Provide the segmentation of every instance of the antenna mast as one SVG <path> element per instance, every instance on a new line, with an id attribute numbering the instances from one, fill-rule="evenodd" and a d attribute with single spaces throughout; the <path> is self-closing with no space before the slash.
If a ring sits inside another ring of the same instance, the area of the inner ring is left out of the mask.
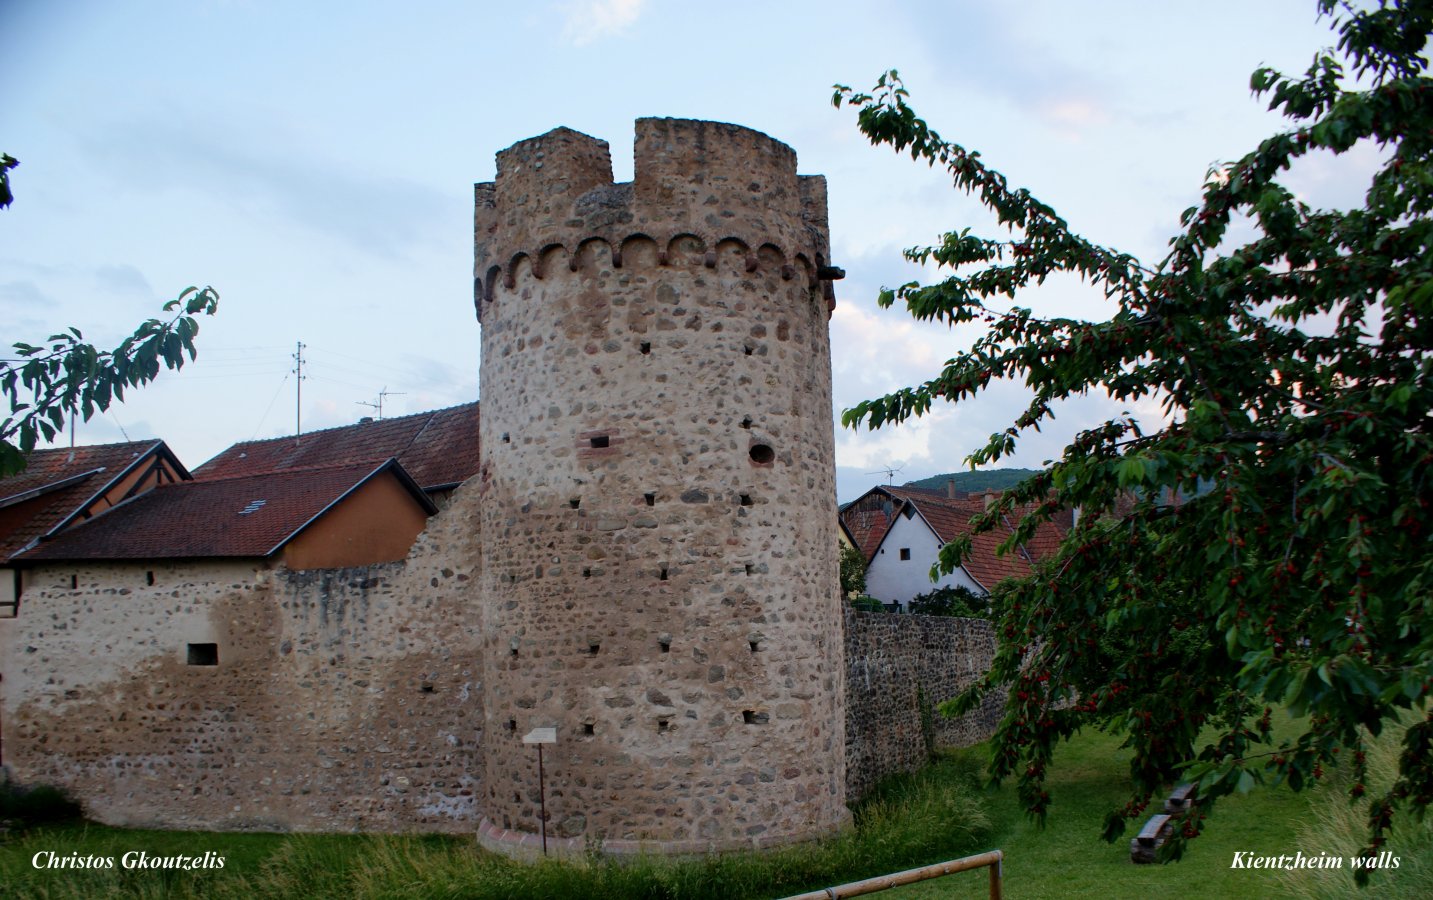
<path id="1" fill-rule="evenodd" d="M 377 420 L 381 421 L 383 417 L 383 403 L 385 398 L 389 396 L 402 396 L 407 392 L 389 392 L 385 385 L 378 394 L 376 403 L 364 401 L 354 401 L 359 405 L 363 405 L 376 410 L 377 416 Z"/>
<path id="2" fill-rule="evenodd" d="M 303 360 L 302 352 L 306 345 L 300 341 L 296 343 L 296 352 L 293 356 L 296 365 L 293 371 L 296 376 L 296 398 L 295 429 L 296 443 L 301 434 L 301 385 L 305 377 L 302 373 Z"/>

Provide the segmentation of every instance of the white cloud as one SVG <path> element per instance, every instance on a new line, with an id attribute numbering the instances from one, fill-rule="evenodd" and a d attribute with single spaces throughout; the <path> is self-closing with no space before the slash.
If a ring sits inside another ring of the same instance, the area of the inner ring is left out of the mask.
<path id="1" fill-rule="evenodd" d="M 562 37 L 575 46 L 584 46 L 606 37 L 618 35 L 626 31 L 640 16 L 645 0 L 574 0 L 561 6 L 565 21 Z"/>

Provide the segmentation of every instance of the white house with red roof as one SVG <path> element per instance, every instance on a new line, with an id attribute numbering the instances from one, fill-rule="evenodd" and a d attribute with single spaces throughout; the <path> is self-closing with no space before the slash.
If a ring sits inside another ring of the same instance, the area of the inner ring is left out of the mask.
<path id="1" fill-rule="evenodd" d="M 1044 523 L 1030 542 L 1016 545 L 1003 555 L 998 548 L 1012 533 L 1017 523 L 1006 519 L 998 530 L 974 536 L 970 554 L 953 572 L 931 579 L 942 546 L 971 532 L 971 520 L 987 509 L 998 493 L 967 495 L 950 490 L 945 493 L 900 487 L 878 486 L 843 508 L 840 515 L 867 557 L 866 592 L 897 612 L 905 609 L 913 597 L 944 587 L 963 587 L 983 597 L 1004 579 L 1029 575 L 1035 563 L 1053 553 L 1063 535 L 1060 525 Z"/>

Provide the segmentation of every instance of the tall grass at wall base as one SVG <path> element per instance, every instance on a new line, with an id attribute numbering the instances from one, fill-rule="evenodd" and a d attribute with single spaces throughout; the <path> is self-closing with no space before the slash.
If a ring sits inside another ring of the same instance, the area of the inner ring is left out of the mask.
<path id="1" fill-rule="evenodd" d="M 1383 848 L 1399 860 L 1399 868 L 1375 870 L 1366 889 L 1357 888 L 1347 861 L 1366 846 L 1368 835 L 1368 799 L 1350 800 L 1348 792 L 1353 780 L 1347 767 L 1341 767 L 1326 778 L 1298 833 L 1300 847 L 1318 849 L 1345 859 L 1345 869 L 1293 869 L 1286 874 L 1285 886 L 1292 896 L 1312 900 L 1340 900 L 1347 897 L 1390 898 L 1433 898 L 1433 816 L 1427 816 L 1420 822 L 1405 814 L 1397 818 L 1389 841 Z M 1367 745 L 1368 795 L 1380 796 L 1395 779 L 1405 727 L 1389 728 Z"/>
<path id="2" fill-rule="evenodd" d="M 933 766 L 917 774 L 888 780 L 855 810 L 855 827 L 822 841 L 757 853 L 747 852 L 678 860 L 643 857 L 628 859 L 593 857 L 570 861 L 515 862 L 479 849 L 471 836 L 266 835 L 127 831 L 96 826 L 34 829 L 0 847 L 0 883 L 6 898 L 177 897 L 235 898 L 276 897 L 442 898 L 562 900 L 695 900 L 775 897 L 987 850 L 989 820 L 978 784 L 978 766 L 945 756 Z M 36 870 L 29 864 L 34 852 L 119 856 L 126 850 L 144 850 L 153 855 L 219 853 L 227 856 L 224 870 L 178 871 L 103 869 Z"/>

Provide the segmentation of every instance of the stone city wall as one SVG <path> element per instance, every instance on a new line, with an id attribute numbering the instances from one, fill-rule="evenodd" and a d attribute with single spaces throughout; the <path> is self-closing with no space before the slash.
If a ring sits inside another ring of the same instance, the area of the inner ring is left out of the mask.
<path id="1" fill-rule="evenodd" d="M 52 565 L 33 571 L 17 618 L 0 622 L 0 712 L 4 718 L 4 762 L 18 782 L 60 784 L 82 800 L 89 816 L 108 824 L 215 830 L 426 831 L 471 832 L 481 783 L 482 703 L 470 532 L 477 526 L 461 490 L 450 507 L 431 521 L 406 563 L 303 572 L 256 568 L 254 561 Z"/>
<path id="2" fill-rule="evenodd" d="M 1001 715 L 1003 696 L 989 696 L 981 708 L 957 719 L 943 717 L 934 706 L 955 696 L 989 668 L 995 651 L 994 631 L 987 620 L 862 612 L 848 609 L 845 614 L 846 676 L 847 799 L 856 801 L 886 775 L 917 770 L 928 761 L 930 748 L 969 746 L 990 738 Z M 923 722 L 922 705 L 928 711 Z"/>

